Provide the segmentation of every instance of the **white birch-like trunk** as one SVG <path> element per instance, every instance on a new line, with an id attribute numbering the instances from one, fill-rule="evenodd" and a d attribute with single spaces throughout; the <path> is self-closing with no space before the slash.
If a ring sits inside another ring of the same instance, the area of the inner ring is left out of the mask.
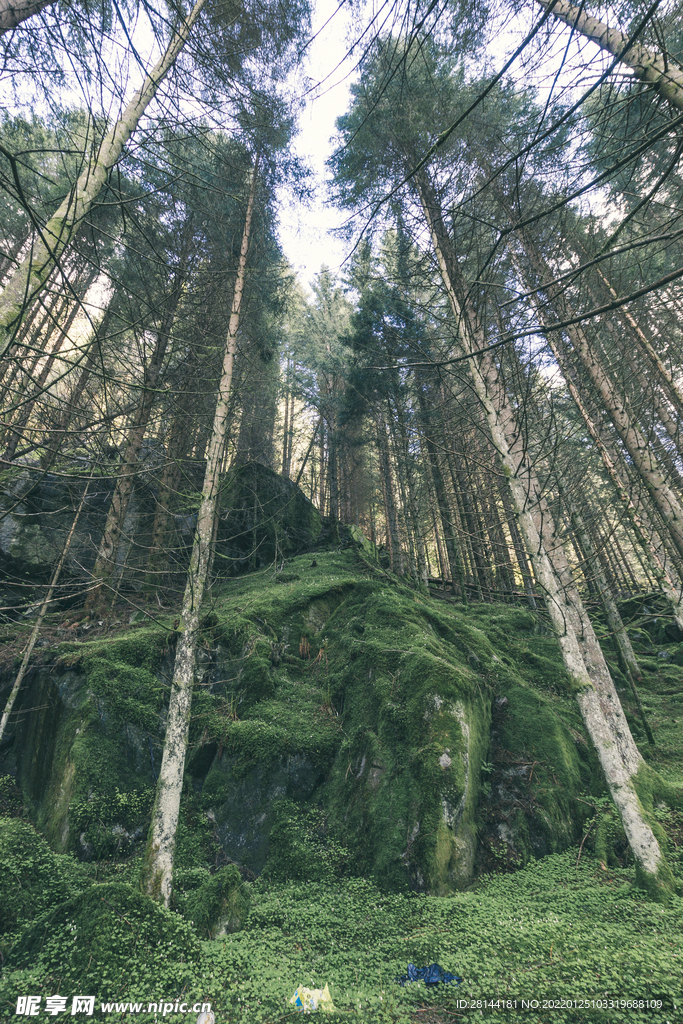
<path id="1" fill-rule="evenodd" d="M 172 38 L 164 54 L 136 92 L 121 116 L 102 142 L 100 148 L 60 206 L 35 239 L 28 254 L 15 269 L 0 295 L 0 358 L 4 355 L 13 340 L 14 329 L 24 309 L 44 286 L 49 276 L 69 243 L 75 228 L 87 215 L 142 117 L 156 94 L 160 85 L 183 48 L 206 0 L 197 0 L 186 21 Z"/>
<path id="2" fill-rule="evenodd" d="M 174 852 L 189 732 L 197 639 L 201 608 L 211 561 L 218 496 L 228 421 L 228 408 L 245 280 L 258 170 L 258 156 L 252 173 L 220 383 L 212 431 L 208 446 L 205 475 L 181 615 L 181 630 L 177 645 L 163 753 L 141 883 L 144 892 L 168 906 L 171 898 Z"/>
<path id="3" fill-rule="evenodd" d="M 474 389 L 484 411 L 493 443 L 502 462 L 519 528 L 530 556 L 537 581 L 545 596 L 547 608 L 559 643 L 565 668 L 575 691 L 584 723 L 598 755 L 612 798 L 617 808 L 642 881 L 651 891 L 668 891 L 670 887 L 669 871 L 656 838 L 644 814 L 633 780 L 644 763 L 633 739 L 600 647 L 573 581 L 553 522 L 525 453 L 519 450 L 520 432 L 491 355 L 469 360 Z M 472 313 L 461 305 L 437 225 L 423 188 L 418 184 L 420 198 L 443 281 L 456 322 L 463 354 L 486 349 L 486 341 Z"/>
<path id="4" fill-rule="evenodd" d="M 656 54 L 638 43 L 630 44 L 627 35 L 586 14 L 582 7 L 577 7 L 563 0 L 535 0 L 546 10 L 550 9 L 554 16 L 617 58 L 621 63 L 630 67 L 638 79 L 650 85 L 674 106 L 683 110 L 683 72 L 663 55 Z"/>

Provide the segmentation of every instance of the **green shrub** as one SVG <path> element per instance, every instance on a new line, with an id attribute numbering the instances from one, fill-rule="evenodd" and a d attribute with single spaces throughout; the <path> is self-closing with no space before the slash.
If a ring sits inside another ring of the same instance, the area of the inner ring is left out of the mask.
<path id="1" fill-rule="evenodd" d="M 70 824 L 91 851 L 94 859 L 126 856 L 133 852 L 136 842 L 145 837 L 153 796 L 151 789 L 122 792 L 117 786 L 113 793 L 96 793 L 88 800 L 74 800 L 70 807 Z"/>
<path id="2" fill-rule="evenodd" d="M 179 872 L 174 879 L 174 904 L 182 915 L 193 924 L 201 937 L 208 938 L 240 930 L 246 921 L 249 909 L 248 885 L 242 879 L 236 865 L 229 865 L 212 874 L 203 869 L 191 869 Z"/>
<path id="3" fill-rule="evenodd" d="M 285 881 L 291 880 L 312 881 L 330 880 L 337 875 L 341 874 L 348 858 L 348 851 L 329 834 L 326 817 L 323 811 L 317 808 L 303 809 L 292 800 L 282 799 L 274 803 L 274 822 L 270 835 L 268 859 L 264 871 L 265 875 L 272 880 Z"/>

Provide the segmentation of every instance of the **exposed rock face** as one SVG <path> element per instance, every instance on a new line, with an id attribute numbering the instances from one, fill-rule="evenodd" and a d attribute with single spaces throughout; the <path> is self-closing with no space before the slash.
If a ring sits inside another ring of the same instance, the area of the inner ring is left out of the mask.
<path id="1" fill-rule="evenodd" d="M 42 474 L 38 467 L 17 467 L 0 474 L 0 552 L 6 569 L 16 576 L 38 580 L 48 578 L 61 553 L 86 486 L 88 491 L 66 561 L 65 574 L 81 581 L 90 579 L 115 482 L 112 476 L 99 476 L 88 482 L 88 476 L 68 478 L 52 473 Z M 133 493 L 124 523 L 118 558 L 121 569 L 125 565 L 132 583 L 137 565 L 144 558 L 145 544 L 149 544 L 153 497 L 146 483 L 142 480 Z"/>
<path id="2" fill-rule="evenodd" d="M 37 466 L 17 466 L 0 474 L 0 555 L 5 571 L 13 578 L 39 582 L 48 578 L 61 553 L 86 485 L 89 489 L 68 554 L 63 575 L 81 583 L 90 579 L 115 484 L 114 466 L 111 475 L 98 475 L 88 482 L 88 473 L 75 464 L 73 469 L 81 474 L 69 478 L 53 473 L 43 474 Z M 312 504 L 292 481 L 279 476 L 261 464 L 250 462 L 231 470 L 224 478 L 215 570 L 220 576 L 238 573 L 281 560 L 314 545 L 321 536 L 322 519 Z M 152 538 L 156 488 L 154 466 L 137 480 L 127 508 L 117 559 L 118 567 L 115 579 L 123 573 L 126 587 L 140 588 Z M 195 522 L 193 513 L 178 507 L 173 518 L 173 535 L 168 538 L 167 556 L 170 570 L 182 574 L 187 566 Z M 9 585 L 2 604 L 21 603 Z M 195 465 L 190 476 L 199 475 Z"/>
<path id="3" fill-rule="evenodd" d="M 283 759 L 271 768 L 254 767 L 245 778 L 234 774 L 234 760 L 224 756 L 216 760 L 204 785 L 204 803 L 211 799 L 212 804 L 210 812 L 216 825 L 216 833 L 222 850 L 227 857 L 257 874 L 262 871 L 267 859 L 270 834 L 273 822 L 273 805 L 279 799 L 288 798 L 303 802 L 307 801 L 322 780 L 319 772 L 306 756 L 294 754 Z M 219 803 L 214 799 L 217 792 L 226 797 Z M 217 787 L 212 793 L 212 785 Z"/>

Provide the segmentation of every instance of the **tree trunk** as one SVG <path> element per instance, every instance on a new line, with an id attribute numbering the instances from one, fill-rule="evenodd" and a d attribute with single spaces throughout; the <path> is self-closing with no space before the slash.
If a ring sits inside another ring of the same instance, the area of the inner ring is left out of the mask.
<path id="1" fill-rule="evenodd" d="M 54 4 L 57 0 L 0 0 L 0 36 L 14 29 L 23 22 L 39 12 L 46 7 Z"/>
<path id="2" fill-rule="evenodd" d="M 377 430 L 377 441 L 380 460 L 380 469 L 389 543 L 390 563 L 391 571 L 401 575 L 404 571 L 403 558 L 398 527 L 397 512 L 394 486 L 385 420 L 381 411 L 377 409 L 375 415 Z"/>
<path id="3" fill-rule="evenodd" d="M 112 498 L 92 575 L 97 584 L 89 592 L 85 606 L 87 610 L 104 617 L 109 601 L 108 582 L 116 570 L 122 531 L 138 468 L 138 460 L 156 396 L 156 391 L 185 279 L 187 255 L 187 249 L 182 255 L 181 264 L 169 293 L 153 352 L 147 369 L 140 399 L 128 435 L 125 451 Z"/>
<path id="4" fill-rule="evenodd" d="M 659 56 L 637 42 L 629 46 L 628 36 L 616 29 L 612 29 L 597 19 L 586 14 L 581 7 L 577 7 L 563 0 L 535 0 L 545 9 L 551 11 L 554 16 L 595 43 L 601 48 L 614 55 L 622 63 L 632 68 L 638 79 L 652 86 L 657 93 L 679 109 L 683 110 L 683 72 L 663 54 Z"/>
<path id="5" fill-rule="evenodd" d="M 210 565 L 220 480 L 229 413 L 229 401 L 245 280 L 259 162 L 257 157 L 254 163 L 242 237 L 223 364 L 212 430 L 206 455 L 206 468 L 181 616 L 181 630 L 177 645 L 164 747 L 141 882 L 142 891 L 170 906 L 174 853 L 189 731 L 195 660 L 200 614 Z"/>
<path id="6" fill-rule="evenodd" d="M 206 0 L 196 0 L 194 7 L 182 26 L 173 36 L 163 56 L 134 95 L 120 118 L 103 140 L 97 153 L 55 213 L 40 232 L 29 253 L 15 270 L 0 296 L 0 356 L 4 355 L 13 338 L 14 328 L 27 305 L 43 287 L 68 245 L 75 228 L 88 214 L 114 166 L 118 161 L 127 143 L 157 92 L 160 85 L 183 48 Z"/>
<path id="7" fill-rule="evenodd" d="M 631 497 L 629 488 L 622 478 L 615 461 L 605 445 L 598 428 L 586 406 L 573 375 L 564 349 L 559 343 L 554 332 L 549 331 L 545 337 L 557 361 L 571 395 L 596 446 L 606 470 L 615 487 L 620 500 L 628 515 L 635 532 L 638 542 L 652 574 L 657 581 L 671 608 L 677 625 L 683 630 L 683 597 L 677 590 L 658 554 L 652 545 L 638 508 Z M 513 262 L 520 276 L 520 280 L 525 290 L 529 291 L 529 285 L 522 273 L 516 255 L 512 253 Z M 540 302 L 533 300 L 542 326 L 546 326 L 545 317 Z"/>

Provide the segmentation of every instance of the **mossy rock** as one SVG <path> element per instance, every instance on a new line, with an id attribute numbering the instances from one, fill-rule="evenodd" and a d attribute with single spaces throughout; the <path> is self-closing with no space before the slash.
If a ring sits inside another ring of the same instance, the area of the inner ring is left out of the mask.
<path id="1" fill-rule="evenodd" d="M 173 903 L 185 919 L 191 923 L 202 938 L 213 939 L 243 929 L 248 916 L 249 908 L 248 883 L 244 882 L 235 864 L 224 867 L 211 875 L 208 870 L 197 869 L 178 872 L 174 879 Z"/>
<path id="2" fill-rule="evenodd" d="M 94 641 L 62 643 L 57 651 L 57 664 L 35 670 L 21 690 L 17 710 L 38 709 L 37 713 L 19 714 L 13 732 L 17 777 L 27 809 L 53 848 L 61 852 L 73 851 L 86 860 L 131 853 L 144 828 L 152 790 L 161 759 L 163 688 L 158 676 L 164 655 L 165 631 L 157 628 L 131 630 L 114 637 L 101 637 Z"/>
<path id="3" fill-rule="evenodd" d="M 63 990 L 103 993 L 110 998 L 121 992 L 131 992 L 143 981 L 154 982 L 155 990 L 169 962 L 194 967 L 199 961 L 200 949 L 197 937 L 188 923 L 127 884 L 113 882 L 95 885 L 46 913 L 24 931 L 11 951 L 8 963 L 11 969 L 37 967 L 60 978 Z"/>
<path id="4" fill-rule="evenodd" d="M 14 932 L 35 919 L 44 912 L 67 899 L 88 883 L 79 868 L 70 857 L 55 854 L 31 824 L 16 818 L 0 818 L 0 934 Z"/>
<path id="5" fill-rule="evenodd" d="M 260 463 L 250 462 L 233 468 L 225 479 L 221 493 L 221 508 L 215 566 L 219 573 L 240 572 L 273 563 L 276 559 L 294 555 L 316 544 L 322 532 L 322 520 L 317 510 L 293 481 L 278 475 Z"/>

